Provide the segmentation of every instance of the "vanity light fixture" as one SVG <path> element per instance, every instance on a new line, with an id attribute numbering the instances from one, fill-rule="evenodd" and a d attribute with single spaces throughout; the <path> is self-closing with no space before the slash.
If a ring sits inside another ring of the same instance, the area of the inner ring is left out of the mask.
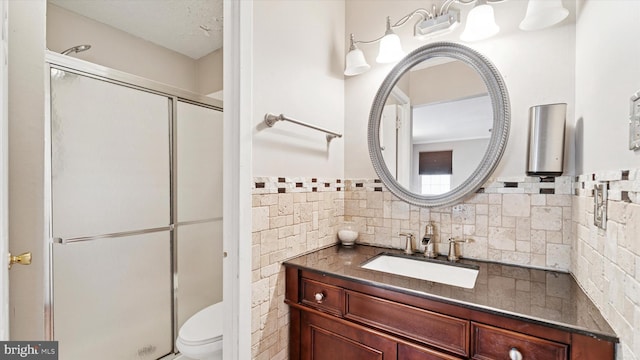
<path id="1" fill-rule="evenodd" d="M 460 39 L 468 42 L 482 40 L 491 37 L 499 32 L 499 27 L 495 21 L 494 11 L 492 6 L 488 4 L 486 0 L 478 0 L 473 9 L 471 9 L 467 17 L 467 21 L 466 26 L 463 32 L 460 36 Z"/>
<path id="2" fill-rule="evenodd" d="M 350 39 L 350 48 L 347 54 L 346 59 L 346 67 L 343 75 L 351 76 L 360 74 L 365 72 L 370 69 L 370 65 L 366 61 L 364 54 L 355 44 L 354 34 L 351 34 Z"/>
<path id="3" fill-rule="evenodd" d="M 390 17 L 387 17 L 386 28 L 385 34 L 380 40 L 379 52 L 375 62 L 382 63 L 390 63 L 398 61 L 406 55 L 402 48 L 399 36 L 392 30 L 390 22 Z"/>
<path id="4" fill-rule="evenodd" d="M 451 31 L 461 22 L 459 10 L 451 6 L 455 3 L 464 5 L 475 4 L 468 14 L 465 28 L 460 37 L 463 41 L 468 42 L 486 39 L 498 33 L 500 29 L 496 23 L 492 5 L 507 0 L 445 0 L 439 9 L 433 4 L 431 10 L 421 8 L 417 9 L 392 24 L 388 16 L 385 34 L 378 38 L 370 41 L 356 40 L 354 34 L 350 34 L 350 47 L 346 57 L 346 64 L 344 75 L 349 76 L 359 75 L 370 69 L 370 65 L 366 61 L 364 54 L 355 44 L 370 44 L 380 42 L 379 51 L 376 61 L 380 63 L 388 63 L 397 61 L 404 56 L 399 36 L 392 30 L 403 26 L 411 19 L 417 16 L 419 20 L 414 24 L 414 37 L 421 39 L 440 35 Z M 569 12 L 562 4 L 562 0 L 528 0 L 526 16 L 519 26 L 521 30 L 538 30 L 558 24 L 568 16 Z"/>
<path id="5" fill-rule="evenodd" d="M 552 26 L 562 21 L 569 15 L 569 11 L 563 7 L 561 0 L 529 0 L 525 17 L 523 21 L 519 24 L 519 28 L 526 31 L 537 30 Z"/>
<path id="6" fill-rule="evenodd" d="M 370 67 L 367 63 L 361 50 L 357 48 L 356 44 L 370 44 L 380 42 L 379 51 L 376 61 L 379 63 L 391 63 L 400 60 L 405 54 L 402 48 L 399 36 L 392 30 L 406 25 L 409 20 L 417 16 L 419 19 L 414 26 L 414 36 L 421 39 L 427 37 L 439 35 L 453 30 L 460 22 L 460 10 L 451 7 L 452 3 L 470 4 L 480 1 L 488 7 L 487 3 L 493 3 L 505 1 L 506 0 L 445 0 L 441 5 L 439 10 L 434 4 L 430 10 L 422 8 L 417 9 L 402 18 L 392 25 L 389 17 L 387 17 L 386 31 L 384 35 L 376 39 L 368 41 L 359 40 L 355 40 L 354 34 L 350 34 L 350 47 L 346 59 L 345 75 L 350 76 L 357 75 L 367 71 Z"/>

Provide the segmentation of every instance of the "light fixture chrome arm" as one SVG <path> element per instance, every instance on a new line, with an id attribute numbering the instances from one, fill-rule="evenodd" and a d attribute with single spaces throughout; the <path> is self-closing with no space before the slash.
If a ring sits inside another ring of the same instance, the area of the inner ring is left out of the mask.
<path id="1" fill-rule="evenodd" d="M 392 29 L 401 27 L 405 25 L 407 21 L 416 15 L 420 16 L 422 21 L 428 18 L 431 18 L 435 16 L 435 12 L 431 12 L 427 9 L 419 8 L 408 14 L 399 19 L 397 22 L 392 25 L 390 23 L 390 17 L 387 17 L 388 27 Z M 379 37 L 375 39 L 371 40 L 355 40 L 354 34 L 352 33 L 349 35 L 351 36 L 352 44 L 362 43 L 363 44 L 370 44 L 378 42 L 387 35 L 386 33 Z"/>
<path id="2" fill-rule="evenodd" d="M 291 118 L 285 116 L 284 114 L 276 115 L 270 113 L 266 113 L 264 118 L 264 122 L 267 126 L 271 127 L 278 121 L 286 121 L 290 122 L 306 127 L 323 132 L 327 134 L 326 137 L 328 143 L 334 138 L 341 138 L 342 134 L 335 132 L 313 125 Z"/>

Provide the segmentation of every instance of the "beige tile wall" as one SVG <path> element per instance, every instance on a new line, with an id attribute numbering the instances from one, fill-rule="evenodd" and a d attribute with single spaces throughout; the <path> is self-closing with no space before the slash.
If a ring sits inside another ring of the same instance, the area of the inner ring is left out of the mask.
<path id="1" fill-rule="evenodd" d="M 304 185 L 302 179 L 266 178 L 255 178 L 253 192 L 252 281 L 252 358 L 261 360 L 288 359 L 288 329 L 289 315 L 288 308 L 284 303 L 284 273 L 281 263 L 285 259 L 335 243 L 338 224 L 343 222 L 343 202 L 344 194 L 340 180 L 306 179 Z"/>
<path id="2" fill-rule="evenodd" d="M 610 323 L 621 340 L 618 353 L 618 359 L 631 360 L 640 360 L 640 170 L 633 170 L 628 172 L 620 171 L 583 175 L 579 177 L 576 183 L 576 194 L 573 198 L 573 252 L 571 269 L 576 279 Z M 609 185 L 608 219 L 605 230 L 594 226 L 594 200 L 592 192 L 594 183 L 603 182 Z"/>
<path id="3" fill-rule="evenodd" d="M 431 209 L 410 205 L 400 200 L 390 193 L 379 183 L 369 180 L 347 180 L 344 207 L 345 220 L 356 222 L 360 235 L 357 242 L 387 247 L 404 248 L 406 241 L 397 234 L 408 232 L 415 234 L 418 244 L 423 237 L 426 224 L 431 221 L 436 227 L 437 252 L 447 254 L 449 248 L 448 238 L 470 239 L 470 243 L 460 244 L 458 248 L 460 254 L 470 258 L 482 259 L 568 271 L 570 264 L 571 236 L 571 187 L 568 177 L 562 177 L 555 183 L 540 183 L 536 178 L 500 179 L 485 186 L 484 193 L 477 193 L 462 203 L 454 206 Z M 555 194 L 540 194 L 540 188 L 554 190 Z M 504 187 L 504 183 L 517 184 L 517 187 Z"/>
<path id="4" fill-rule="evenodd" d="M 345 220 L 356 222 L 360 232 L 359 242 L 401 248 L 405 245 L 397 233 L 409 231 L 421 238 L 427 221 L 434 221 L 440 253 L 446 253 L 448 247 L 444 241 L 450 237 L 471 238 L 473 242 L 460 245 L 460 251 L 463 256 L 563 270 L 571 269 L 579 283 L 589 294 L 622 339 L 618 359 L 640 360 L 640 331 L 633 331 L 640 328 L 640 205 L 631 202 L 640 200 L 640 171 L 628 173 L 615 172 L 580 177 L 573 196 L 572 181 L 563 176 L 556 184 L 538 183 L 533 178 L 499 179 L 484 188 L 485 193 L 476 194 L 462 204 L 450 207 L 435 209 L 420 208 L 406 204 L 393 196 L 377 180 L 354 180 L 295 178 L 255 178 L 253 192 L 253 221 L 252 352 L 255 359 L 286 359 L 288 355 L 288 309 L 284 302 L 284 274 L 280 263 L 285 259 L 335 243 L 337 230 Z M 609 219 L 606 232 L 593 227 L 593 199 L 590 191 L 594 181 L 609 181 Z M 541 194 L 541 189 L 554 190 L 555 194 Z"/>

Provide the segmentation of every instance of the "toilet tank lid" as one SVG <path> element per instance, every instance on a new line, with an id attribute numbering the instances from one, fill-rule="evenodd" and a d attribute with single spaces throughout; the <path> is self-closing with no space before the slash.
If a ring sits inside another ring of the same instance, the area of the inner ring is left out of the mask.
<path id="1" fill-rule="evenodd" d="M 207 307 L 201 310 L 188 319 L 179 330 L 179 337 L 184 341 L 188 343 L 197 343 L 214 341 L 222 337 L 223 329 L 223 303 L 221 302 Z"/>

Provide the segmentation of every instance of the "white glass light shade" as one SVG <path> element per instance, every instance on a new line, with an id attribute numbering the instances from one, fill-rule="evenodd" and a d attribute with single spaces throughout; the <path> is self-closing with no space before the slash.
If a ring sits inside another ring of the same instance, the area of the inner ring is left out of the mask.
<path id="1" fill-rule="evenodd" d="M 537 30 L 552 26 L 562 21 L 569 15 L 569 11 L 563 7 L 561 0 L 529 0 L 525 17 L 523 21 L 519 24 L 519 28 L 526 31 Z"/>
<path id="2" fill-rule="evenodd" d="M 389 63 L 397 61 L 401 59 L 405 56 L 405 52 L 402 49 L 400 40 L 399 36 L 391 31 L 388 31 L 386 35 L 380 40 L 379 53 L 376 59 L 376 63 Z"/>
<path id="3" fill-rule="evenodd" d="M 348 76 L 352 76 L 362 74 L 370 69 L 370 65 L 366 61 L 362 50 L 355 48 L 347 53 L 346 58 L 346 66 L 344 71 L 344 75 Z"/>
<path id="4" fill-rule="evenodd" d="M 479 4 L 472 9 L 470 11 L 467 17 L 467 22 L 464 30 L 460 37 L 464 41 L 476 41 L 488 38 L 498 33 L 499 32 L 499 28 L 495 21 L 493 8 L 485 3 L 483 4 Z"/>

